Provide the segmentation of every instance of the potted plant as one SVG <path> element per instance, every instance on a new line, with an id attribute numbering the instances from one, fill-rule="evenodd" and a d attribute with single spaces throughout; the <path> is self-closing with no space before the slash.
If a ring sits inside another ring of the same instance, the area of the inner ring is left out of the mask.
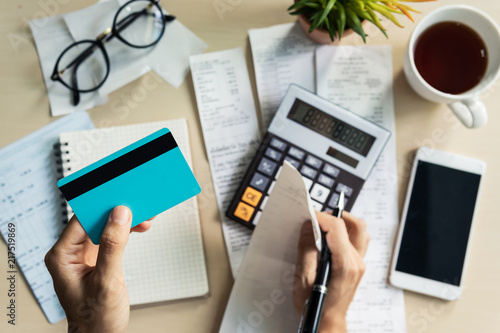
<path id="1" fill-rule="evenodd" d="M 366 35 L 363 28 L 364 22 L 370 22 L 379 28 L 387 38 L 386 30 L 382 25 L 377 13 L 390 20 L 399 27 L 403 27 L 396 18 L 393 13 L 406 15 L 413 23 L 413 18 L 410 12 L 421 13 L 416 10 L 399 2 L 423 2 L 435 0 L 384 0 L 380 1 L 368 0 L 295 0 L 294 4 L 287 9 L 291 15 L 298 15 L 299 22 L 312 40 L 320 43 L 327 44 L 340 39 L 353 32 L 358 33 L 366 44 Z"/>

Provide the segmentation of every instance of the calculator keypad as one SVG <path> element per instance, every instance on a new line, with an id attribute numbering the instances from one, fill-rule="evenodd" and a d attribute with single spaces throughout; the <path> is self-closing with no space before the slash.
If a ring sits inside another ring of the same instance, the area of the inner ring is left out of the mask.
<path id="1" fill-rule="evenodd" d="M 317 171 L 313 169 L 306 165 L 303 165 L 300 171 L 302 175 L 307 177 L 311 179 L 313 179 L 316 177 L 317 173 Z"/>
<path id="2" fill-rule="evenodd" d="M 299 160 L 299 161 L 303 159 L 305 155 L 305 152 L 301 150 L 294 147 L 291 147 L 288 152 L 288 155 L 295 158 L 295 159 Z"/>
<path id="3" fill-rule="evenodd" d="M 334 183 L 334 179 L 327 176 L 323 174 L 320 174 L 318 177 L 318 182 L 324 185 L 329 188 L 333 187 Z"/>
<path id="4" fill-rule="evenodd" d="M 331 191 L 327 188 L 323 186 L 318 183 L 315 183 L 310 191 L 310 194 L 311 198 L 321 203 L 325 203 L 326 200 L 330 192 Z"/>
<path id="5" fill-rule="evenodd" d="M 321 166 L 323 162 L 319 159 L 315 157 L 311 156 L 313 155 L 308 155 L 306 159 L 305 163 L 317 169 L 319 169 Z"/>
<path id="6" fill-rule="evenodd" d="M 270 148 L 267 148 L 265 155 L 272 159 L 276 161 L 280 161 L 282 156 L 282 153 L 279 152 L 269 147 Z"/>
<path id="7" fill-rule="evenodd" d="M 266 205 L 282 167 L 284 159 L 293 165 L 302 175 L 307 188 L 310 193 L 314 209 L 318 211 L 332 210 L 337 206 L 341 191 L 344 190 L 346 197 L 346 210 L 350 210 L 363 184 L 364 180 L 326 162 L 317 156 L 310 154 L 304 149 L 295 146 L 283 139 L 275 136 L 268 132 L 257 152 L 235 196 L 226 213 L 227 216 L 253 229 L 257 224 L 261 216 L 262 211 Z"/>
<path id="8" fill-rule="evenodd" d="M 350 187 L 344 184 L 340 183 L 338 183 L 336 189 L 337 192 L 341 192 L 343 189 L 346 196 L 351 196 L 353 191 L 354 190 Z"/>
<path id="9" fill-rule="evenodd" d="M 253 187 L 257 189 L 262 192 L 264 192 L 265 191 L 270 180 L 269 178 L 263 175 L 258 172 L 256 172 L 253 176 L 251 181 L 250 184 Z"/>
<path id="10" fill-rule="evenodd" d="M 340 170 L 337 168 L 328 164 L 325 164 L 323 168 L 323 172 L 335 178 L 339 176 Z"/>
<path id="11" fill-rule="evenodd" d="M 287 147 L 286 143 L 276 138 L 272 138 L 270 143 L 270 147 L 271 146 L 278 149 L 282 151 L 284 151 Z"/>
<path id="12" fill-rule="evenodd" d="M 262 193 L 250 187 L 246 187 L 248 188 L 245 191 L 243 197 L 242 195 L 242 200 L 251 205 L 255 207 L 259 202 L 262 196 Z"/>
<path id="13" fill-rule="evenodd" d="M 277 163 L 270 160 L 264 157 L 261 161 L 257 169 L 259 171 L 269 176 L 273 176 L 275 170 L 277 166 Z"/>
<path id="14" fill-rule="evenodd" d="M 300 162 L 294 159 L 289 156 L 286 156 L 285 159 L 287 161 L 291 164 L 297 169 L 299 168 L 300 164 Z"/>
<path id="15" fill-rule="evenodd" d="M 245 222 L 249 222 L 253 214 L 255 209 L 252 207 L 242 202 L 239 202 L 237 207 L 234 213 L 235 216 L 245 221 Z"/>

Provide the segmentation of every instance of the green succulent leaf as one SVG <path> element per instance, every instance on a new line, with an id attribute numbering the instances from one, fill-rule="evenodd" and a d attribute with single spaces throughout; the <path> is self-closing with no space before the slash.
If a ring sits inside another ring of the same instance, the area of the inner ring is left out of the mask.
<path id="1" fill-rule="evenodd" d="M 358 16 L 356 14 L 351 8 L 347 7 L 345 8 L 346 14 L 346 21 L 350 28 L 352 28 L 356 33 L 362 37 L 364 43 L 366 43 L 366 36 Z"/>
<path id="2" fill-rule="evenodd" d="M 336 28 L 335 30 L 335 25 L 333 20 L 331 20 L 331 22 L 329 17 L 326 17 L 324 23 L 325 21 L 325 25 L 329 33 L 330 38 L 332 42 L 333 42 L 335 38 Z"/>
<path id="3" fill-rule="evenodd" d="M 322 8 L 320 4 L 312 2 L 306 2 L 305 5 L 307 7 L 316 9 L 320 9 Z"/>
<path id="4" fill-rule="evenodd" d="M 318 19 L 313 23 L 312 23 L 311 27 L 314 27 L 314 29 L 318 28 L 320 25 L 324 23 L 327 16 L 329 14 L 333 7 L 336 1 L 337 0 L 328 0 L 324 9 Z"/>
<path id="5" fill-rule="evenodd" d="M 359 10 L 353 9 L 354 13 L 361 19 L 371 20 L 372 19 L 368 12 L 368 11 Z"/>
<path id="6" fill-rule="evenodd" d="M 382 15 L 390 20 L 399 27 L 403 28 L 403 27 L 391 13 L 390 11 L 392 11 L 391 9 L 385 6 L 377 4 L 374 2 L 369 2 L 368 5 L 374 10 L 378 12 Z"/>
<path id="7" fill-rule="evenodd" d="M 289 13 L 291 15 L 298 15 L 305 14 L 309 12 L 309 9 L 307 8 L 302 8 L 298 9 L 294 11 Z"/>
<path id="8" fill-rule="evenodd" d="M 312 1 L 310 0 L 300 0 L 298 1 L 292 5 L 287 9 L 289 11 L 300 8 L 305 6 L 305 3 Z"/>
<path id="9" fill-rule="evenodd" d="M 419 12 L 409 6 L 403 4 L 400 2 L 419 2 L 436 1 L 434 0 L 296 0 L 288 9 L 290 15 L 302 15 L 307 18 L 310 24 L 309 33 L 318 28 L 323 28 L 328 30 L 330 38 L 333 41 L 336 36 L 340 39 L 347 28 L 352 28 L 363 40 L 366 44 L 366 36 L 361 22 L 364 20 L 371 22 L 387 37 L 386 30 L 379 20 L 381 16 L 385 17 L 399 27 L 403 27 L 392 13 L 406 16 L 413 22 L 413 18 L 410 12 Z"/>
<path id="10" fill-rule="evenodd" d="M 311 25 L 310 30 L 309 28 L 309 33 L 310 33 L 319 26 L 319 20 L 321 13 L 322 12 L 316 12 L 309 18 Z"/>
<path id="11" fill-rule="evenodd" d="M 345 29 L 346 21 L 346 16 L 344 7 L 339 1 L 336 5 L 337 9 L 337 12 L 335 16 L 337 31 L 338 31 L 339 41 Z"/>
<path id="12" fill-rule="evenodd" d="M 371 22 L 380 29 L 380 31 L 384 34 L 387 39 L 388 37 L 388 36 L 385 29 L 382 25 L 378 17 L 375 13 L 371 8 L 367 7 L 367 11 L 369 14 L 371 18 L 371 19 L 368 20 Z"/>
<path id="13" fill-rule="evenodd" d="M 366 10 L 365 7 L 365 5 L 363 1 L 356 1 L 357 4 L 362 11 Z"/>

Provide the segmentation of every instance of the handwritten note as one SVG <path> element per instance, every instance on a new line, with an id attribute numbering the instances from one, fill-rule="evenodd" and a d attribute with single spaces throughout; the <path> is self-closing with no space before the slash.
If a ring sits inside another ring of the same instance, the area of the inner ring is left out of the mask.
<path id="1" fill-rule="evenodd" d="M 317 45 L 306 37 L 298 23 L 291 23 L 259 29 L 252 29 L 248 30 L 252 51 L 258 93 L 264 128 L 267 129 L 278 107 L 290 84 L 294 83 L 311 91 L 315 91 L 314 50 Z"/>
<path id="2" fill-rule="evenodd" d="M 236 276 L 249 243 L 251 232 L 247 228 L 229 220 L 224 214 L 251 161 L 260 142 L 260 136 L 253 98 L 243 52 L 241 48 L 193 56 L 190 57 L 191 68 L 199 113 L 202 127 L 218 205 L 222 221 L 223 231 L 233 276 Z"/>
<path id="3" fill-rule="evenodd" d="M 0 230 L 4 239 L 8 239 L 8 223 L 13 223 L 17 231 L 14 236 L 17 266 L 21 269 L 34 294 L 49 322 L 54 323 L 63 319 L 65 315 L 54 291 L 52 279 L 44 264 L 44 256 L 58 238 L 64 228 L 60 193 L 56 186 L 57 176 L 53 145 L 57 143 L 60 133 L 66 131 L 73 131 L 94 128 L 93 124 L 85 111 L 79 111 L 56 121 L 20 140 L 0 150 Z"/>
<path id="4" fill-rule="evenodd" d="M 388 286 L 387 279 L 393 244 L 398 222 L 398 198 L 394 111 L 392 85 L 392 55 L 390 46 L 348 47 L 323 46 L 316 49 L 317 94 L 383 126 L 391 131 L 392 135 L 386 147 L 365 184 L 351 212 L 366 220 L 371 238 L 370 245 L 365 259 L 367 270 L 349 310 L 347 318 L 349 332 L 406 332 L 403 292 Z"/>

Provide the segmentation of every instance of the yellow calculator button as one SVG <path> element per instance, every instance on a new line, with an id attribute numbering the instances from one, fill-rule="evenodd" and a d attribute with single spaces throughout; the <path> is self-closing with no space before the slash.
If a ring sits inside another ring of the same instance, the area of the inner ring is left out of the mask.
<path id="1" fill-rule="evenodd" d="M 262 193 L 250 187 L 247 187 L 242 197 L 242 200 L 250 204 L 255 207 L 259 202 L 262 196 Z"/>
<path id="2" fill-rule="evenodd" d="M 247 222 L 249 222 L 249 221 L 253 214 L 254 210 L 254 208 L 242 202 L 240 202 L 237 207 L 234 213 L 235 216 Z"/>

